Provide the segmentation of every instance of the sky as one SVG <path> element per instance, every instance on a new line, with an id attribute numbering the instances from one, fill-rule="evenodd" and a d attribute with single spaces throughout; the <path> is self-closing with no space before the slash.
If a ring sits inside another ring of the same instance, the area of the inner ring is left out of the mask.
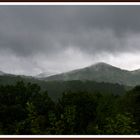
<path id="1" fill-rule="evenodd" d="M 132 70 L 140 68 L 140 5 L 46 5 L 42 6 L 32 5 L 0 5 L 0 70 L 7 73 L 27 75 L 36 75 L 43 72 L 55 74 L 85 67 L 98 62 L 104 62 L 123 69 Z"/>

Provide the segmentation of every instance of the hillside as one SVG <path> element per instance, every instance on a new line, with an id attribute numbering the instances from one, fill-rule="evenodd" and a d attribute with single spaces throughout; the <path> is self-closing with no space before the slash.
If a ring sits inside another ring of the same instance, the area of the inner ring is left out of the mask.
<path id="1" fill-rule="evenodd" d="M 80 69 L 75 70 L 68 72 L 55 75 L 44 78 L 42 78 L 43 80 L 50 81 L 58 81 L 60 80 L 65 81 L 74 80 L 78 80 L 87 81 L 85 80 L 101 82 L 116 83 L 131 86 L 139 85 L 140 83 L 140 73 L 138 72 L 124 70 L 113 66 L 105 63 L 97 63 L 97 64 L 87 67 Z"/>
<path id="2" fill-rule="evenodd" d="M 127 87 L 126 87 L 122 85 L 116 84 L 106 83 L 100 82 L 102 83 L 91 81 L 45 81 L 36 79 L 32 77 L 19 76 L 9 75 L 2 75 L 4 76 L 0 76 L 0 85 L 12 85 L 16 84 L 16 82 L 20 81 L 24 81 L 25 83 L 32 82 L 30 83 L 35 83 L 39 85 L 43 91 L 46 90 L 48 91 L 48 95 L 54 100 L 56 100 L 62 96 L 62 93 L 70 91 L 73 92 L 83 92 L 94 93 L 101 92 L 108 93 L 112 93 L 116 95 L 120 95 L 124 93 Z"/>
<path id="3" fill-rule="evenodd" d="M 4 75 L 5 73 L 1 71 L 0 70 L 0 75 Z"/>

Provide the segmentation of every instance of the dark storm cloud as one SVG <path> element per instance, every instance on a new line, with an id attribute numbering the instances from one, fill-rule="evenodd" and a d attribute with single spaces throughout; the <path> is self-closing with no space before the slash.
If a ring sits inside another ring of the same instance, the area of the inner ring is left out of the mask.
<path id="1" fill-rule="evenodd" d="M 95 6 L 97 5 L 91 6 L 85 6 L 0 6 L 0 48 L 7 48 L 13 51 L 18 55 L 30 55 L 38 52 L 43 53 L 49 54 L 58 52 L 62 49 L 67 49 L 68 46 L 76 47 L 83 51 L 91 52 L 92 50 L 95 54 L 96 51 L 122 51 L 122 49 L 129 49 L 125 46 L 121 46 L 123 45 L 121 37 L 127 32 L 138 33 L 140 32 L 140 19 L 139 15 L 140 11 L 140 6 Z"/>
<path id="2" fill-rule="evenodd" d="M 1 4 L 0 9 L 0 62 L 8 60 L 8 57 L 11 57 L 10 67 L 14 66 L 19 65 L 18 67 L 23 71 L 29 71 L 28 68 L 33 70 L 35 69 L 40 71 L 42 68 L 45 72 L 46 67 L 49 65 L 51 69 L 59 68 L 60 63 L 66 64 L 66 63 L 74 67 L 78 63 L 89 64 L 89 62 L 95 60 L 97 55 L 105 53 L 112 55 L 127 53 L 134 51 L 140 51 L 140 15 L 139 17 L 140 10 L 140 6 L 138 5 L 123 6 L 119 5 L 108 5 L 101 6 L 93 5 L 69 6 L 71 5 L 59 6 L 26 6 L 2 6 Z M 8 61 L 7 65 L 3 65 L 7 69 Z M 19 63 L 22 61 L 22 67 Z M 66 68 L 66 65 L 62 66 Z M 0 70 L 2 68 L 1 64 Z M 83 61 L 83 57 L 85 58 Z"/>

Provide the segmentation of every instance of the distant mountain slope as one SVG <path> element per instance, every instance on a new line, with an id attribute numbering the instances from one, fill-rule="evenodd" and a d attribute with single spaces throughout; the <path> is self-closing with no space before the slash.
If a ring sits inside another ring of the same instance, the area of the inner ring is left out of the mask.
<path id="1" fill-rule="evenodd" d="M 42 90 L 46 90 L 48 91 L 48 95 L 54 100 L 56 100 L 61 97 L 63 93 L 68 91 L 75 92 L 80 92 L 97 93 L 97 92 L 104 93 L 111 93 L 115 94 L 122 95 L 128 87 L 121 85 L 117 84 L 105 83 L 102 82 L 100 83 L 92 81 L 45 81 L 36 79 L 32 77 L 23 76 L 7 75 L 4 75 L 0 76 L 0 85 L 5 85 L 9 84 L 10 86 L 11 84 L 13 85 L 18 81 L 25 81 L 23 82 L 27 83 L 29 82 L 38 84 L 41 88 Z"/>
<path id="2" fill-rule="evenodd" d="M 134 86 L 140 84 L 140 73 L 136 72 L 126 71 L 128 70 L 123 70 L 119 68 L 113 66 L 105 63 L 97 63 L 97 64 L 89 66 L 90 67 L 84 67 L 86 68 L 79 69 L 64 73 L 51 76 L 44 78 L 43 79 L 47 81 L 62 81 L 77 80 L 85 80 L 83 81 L 87 80 L 101 82 L 117 83 L 125 85 Z"/>
<path id="3" fill-rule="evenodd" d="M 129 86 L 133 86 L 140 85 L 140 69 L 133 71 L 124 70 L 113 66 L 105 63 L 96 63 L 98 64 L 91 65 L 91 66 L 80 69 L 75 70 L 68 72 L 54 75 L 50 76 L 49 76 L 44 73 L 41 74 L 37 77 L 33 77 L 21 75 L 19 77 L 33 81 L 32 80 L 32 79 L 36 80 L 53 81 L 71 81 L 75 80 L 84 81 L 92 81 L 101 82 L 112 83 L 116 83 Z M 1 71 L 0 72 L 0 76 L 5 76 L 4 79 L 2 78 L 4 81 L 6 78 L 6 82 L 7 80 L 6 76 L 9 76 L 11 80 L 12 78 L 12 83 L 14 78 L 17 79 L 19 79 L 17 75 L 8 74 Z M 1 80 L 0 82 L 1 84 Z"/>
<path id="4" fill-rule="evenodd" d="M 5 73 L 1 71 L 0 70 L 0 75 L 4 75 Z"/>
<path id="5" fill-rule="evenodd" d="M 40 78 L 47 77 L 55 74 L 52 72 L 44 72 L 42 73 L 41 73 L 35 76 L 35 77 Z"/>
<path id="6" fill-rule="evenodd" d="M 136 75 L 140 75 L 140 69 L 135 70 L 131 71 L 131 73 Z"/>

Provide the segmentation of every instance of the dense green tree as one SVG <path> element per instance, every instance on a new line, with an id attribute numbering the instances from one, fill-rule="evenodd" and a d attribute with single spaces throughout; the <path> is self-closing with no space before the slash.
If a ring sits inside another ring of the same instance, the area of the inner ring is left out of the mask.
<path id="1" fill-rule="evenodd" d="M 106 86 L 105 88 L 96 91 L 91 89 L 98 89 L 96 83 L 86 82 L 90 85 L 86 85 L 82 82 L 78 81 L 72 82 L 68 82 L 66 87 L 63 85 L 67 90 L 63 93 L 61 98 L 56 102 L 52 101 L 52 99 L 48 96 L 48 92 L 41 89 L 40 85 L 33 83 L 26 83 L 22 81 L 18 81 L 15 85 L 0 85 L 0 134 L 47 134 L 51 135 L 56 134 L 60 135 L 67 134 L 73 135 L 82 134 L 92 134 L 90 135 L 99 134 L 113 134 L 115 135 L 140 134 L 140 86 L 138 86 L 126 93 L 121 95 L 112 93 L 112 89 L 105 90 L 108 86 L 103 83 L 102 87 Z M 83 88 L 80 87 L 83 86 L 84 91 L 78 90 Z M 117 84 L 115 88 L 119 87 Z M 62 87 L 63 82 L 60 84 Z M 55 95 L 54 91 L 52 94 Z M 108 88 L 111 86 L 110 84 Z"/>
<path id="2" fill-rule="evenodd" d="M 131 135 L 138 134 L 137 132 L 137 128 L 136 130 L 134 126 L 135 124 L 135 123 L 131 115 L 127 114 L 118 114 L 114 117 L 109 117 L 107 118 L 105 123 L 107 124 L 102 128 L 104 129 L 100 130 L 99 129 L 99 134 L 117 135 Z"/>
<path id="3" fill-rule="evenodd" d="M 79 93 L 71 93 L 63 94 L 62 100 L 60 102 L 62 109 L 61 107 L 60 113 L 63 109 L 63 113 L 62 112 L 61 117 L 63 114 L 64 119 L 64 124 L 65 122 L 66 128 L 65 133 L 67 132 L 71 133 L 72 132 L 78 134 L 84 134 L 86 133 L 86 129 L 89 123 L 95 120 L 96 113 L 96 109 L 97 103 L 95 100 L 94 96 L 91 94 L 85 93 L 81 93 L 81 92 Z"/>
<path id="4" fill-rule="evenodd" d="M 135 125 L 136 129 L 138 129 L 139 132 L 137 133 L 140 133 L 140 86 L 136 86 L 135 88 L 131 90 L 124 96 L 122 102 L 123 100 L 123 110 L 125 110 L 125 112 L 128 112 L 132 114 L 133 118 L 136 123 Z"/>

